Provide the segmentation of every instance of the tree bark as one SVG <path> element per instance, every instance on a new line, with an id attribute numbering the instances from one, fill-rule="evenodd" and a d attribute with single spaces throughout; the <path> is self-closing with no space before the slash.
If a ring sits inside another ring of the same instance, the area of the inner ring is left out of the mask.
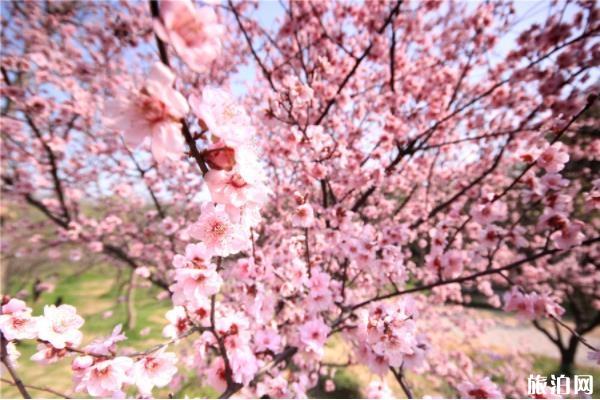
<path id="1" fill-rule="evenodd" d="M 576 336 L 572 335 L 569 340 L 568 347 L 560 348 L 561 356 L 561 361 L 559 369 L 559 373 L 569 376 L 572 376 L 574 372 L 575 362 L 575 358 L 579 341 Z"/>

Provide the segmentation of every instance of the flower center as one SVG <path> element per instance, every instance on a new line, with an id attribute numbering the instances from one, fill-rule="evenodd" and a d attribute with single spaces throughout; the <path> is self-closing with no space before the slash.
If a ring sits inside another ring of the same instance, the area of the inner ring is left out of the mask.
<path id="1" fill-rule="evenodd" d="M 227 226 L 219 221 L 216 221 L 212 223 L 210 230 L 212 234 L 216 237 L 220 237 L 224 235 L 227 231 Z"/>
<path id="2" fill-rule="evenodd" d="M 235 174 L 230 178 L 229 183 L 230 185 L 238 189 L 246 186 L 247 184 L 239 174 Z"/>
<path id="3" fill-rule="evenodd" d="M 105 378 L 110 372 L 110 366 L 107 366 L 103 368 L 98 368 L 94 369 L 93 373 L 96 377 L 101 378 Z"/>
<path id="4" fill-rule="evenodd" d="M 487 393 L 485 390 L 481 389 L 474 389 L 468 392 L 468 393 L 472 398 L 476 398 L 483 399 L 487 398 Z"/>
<path id="5" fill-rule="evenodd" d="M 152 124 L 160 122 L 168 118 L 168 114 L 167 109 L 163 102 L 157 99 L 142 91 L 142 93 L 139 99 L 139 106 L 140 110 L 144 117 L 146 121 Z"/>

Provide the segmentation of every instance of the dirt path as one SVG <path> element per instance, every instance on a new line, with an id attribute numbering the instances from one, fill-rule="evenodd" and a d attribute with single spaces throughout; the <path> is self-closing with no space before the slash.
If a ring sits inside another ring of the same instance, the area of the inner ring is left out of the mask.
<path id="1" fill-rule="evenodd" d="M 534 327 L 531 322 L 525 321 L 521 321 L 515 317 L 511 316 L 499 315 L 496 313 L 485 311 L 477 311 L 482 313 L 485 317 L 493 319 L 497 322 L 496 326 L 490 329 L 480 338 L 480 342 L 485 345 L 503 348 L 510 348 L 515 346 L 519 346 L 525 350 L 534 354 L 556 358 L 560 358 L 560 354 L 557 347 L 541 332 Z M 577 350 L 576 361 L 577 365 L 594 366 L 598 366 L 594 362 L 587 359 L 588 350 L 581 344 Z M 587 342 L 596 347 L 600 347 L 600 329 L 596 329 L 585 336 Z M 561 328 L 563 340 L 569 335 L 565 328 Z M 543 325 L 548 328 L 553 333 L 554 329 L 549 322 Z"/>

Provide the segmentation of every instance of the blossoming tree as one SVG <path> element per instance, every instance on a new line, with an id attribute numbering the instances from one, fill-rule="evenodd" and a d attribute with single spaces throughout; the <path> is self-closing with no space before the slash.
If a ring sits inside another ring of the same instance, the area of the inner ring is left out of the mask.
<path id="1" fill-rule="evenodd" d="M 161 345 L 133 352 L 117 348 L 126 338 L 119 326 L 106 338 L 82 338 L 83 321 L 74 305 L 50 305 L 37 317 L 23 300 L 5 295 L 0 318 L 2 363 L 13 385 L 27 398 L 32 384 L 19 378 L 17 341 L 38 341 L 34 360 L 45 365 L 70 356 L 75 392 L 97 397 L 146 396 L 180 378 L 215 388 L 222 396 L 302 397 L 322 381 L 330 391 L 334 370 L 361 363 L 379 377 L 364 388 L 363 396 L 388 397 L 391 393 L 383 376 L 392 376 L 408 398 L 418 389 L 405 372 L 418 371 L 462 398 L 492 398 L 525 395 L 529 362 L 517 351 L 501 356 L 500 366 L 472 344 L 487 325 L 467 308 L 477 299 L 531 321 L 555 342 L 565 334 L 599 360 L 598 350 L 582 336 L 598 324 L 600 287 L 598 214 L 600 183 L 597 173 L 598 137 L 578 140 L 581 130 L 598 129 L 593 112 L 597 105 L 600 17 L 597 2 L 550 3 L 545 23 L 520 29 L 512 3 L 454 3 L 391 1 L 346 2 L 294 1 L 282 4 L 283 14 L 274 26 L 262 26 L 256 18 L 255 3 L 196 4 L 188 0 L 138 2 L 15 2 L 2 4 L 2 193 L 7 206 L 36 210 L 41 217 L 5 220 L 3 250 L 6 254 L 45 253 L 52 259 L 65 247 L 75 261 L 88 253 L 104 256 L 165 291 L 172 301 Z M 242 100 L 230 92 L 240 65 L 251 62 L 258 72 Z M 345 360 L 326 361 L 326 344 L 335 337 L 351 349 Z M 462 330 L 463 345 L 448 345 L 448 331 Z M 584 306 L 597 317 L 574 310 L 582 293 L 592 300 Z M 193 356 L 178 355 L 174 344 L 187 343 Z M 516 32 L 516 45 L 508 51 L 501 46 Z M 575 329 L 564 320 L 565 309 L 576 317 Z M 198 373 L 190 379 L 184 363 Z M 592 164 L 574 166 L 582 158 Z"/>

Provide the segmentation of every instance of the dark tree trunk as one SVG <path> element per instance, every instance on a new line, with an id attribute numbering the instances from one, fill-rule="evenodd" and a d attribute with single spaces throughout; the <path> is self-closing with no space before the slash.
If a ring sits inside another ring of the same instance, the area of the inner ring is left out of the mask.
<path id="1" fill-rule="evenodd" d="M 569 340 L 568 347 L 560 348 L 561 356 L 561 361 L 559 369 L 559 373 L 567 375 L 572 376 L 574 372 L 575 360 L 577 349 L 579 342 L 577 338 L 573 334 Z"/>

